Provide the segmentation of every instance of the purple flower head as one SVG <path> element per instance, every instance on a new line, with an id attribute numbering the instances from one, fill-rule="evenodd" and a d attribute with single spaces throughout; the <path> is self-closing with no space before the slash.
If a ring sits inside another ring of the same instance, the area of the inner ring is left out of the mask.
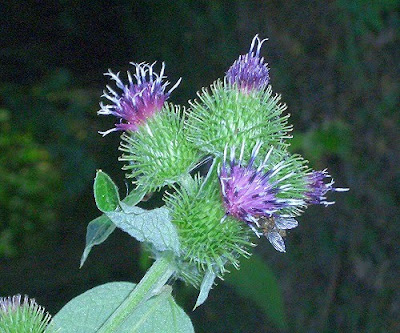
<path id="1" fill-rule="evenodd" d="M 136 73 L 132 76 L 137 80 L 134 84 L 131 73 L 127 70 L 128 82 L 126 86 L 119 77 L 120 73 L 115 74 L 110 71 L 104 74 L 110 76 L 116 83 L 116 85 L 122 92 L 119 94 L 107 85 L 105 90 L 103 96 L 113 103 L 109 105 L 100 104 L 101 108 L 97 113 L 103 115 L 113 115 L 119 118 L 119 123 L 115 124 L 115 128 L 99 133 L 104 136 L 113 131 L 136 131 L 139 125 L 144 123 L 147 119 L 157 112 L 161 110 L 164 103 L 169 97 L 171 92 L 177 87 L 181 79 L 166 93 L 166 87 L 169 83 L 168 81 L 162 82 L 166 77 L 164 74 L 165 64 L 163 63 L 159 74 L 153 72 L 153 67 L 155 63 L 151 65 L 144 63 L 130 63 L 136 67 Z"/>
<path id="2" fill-rule="evenodd" d="M 242 144 L 239 158 L 236 162 L 235 155 L 235 148 L 231 149 L 230 163 L 226 163 L 227 151 L 225 147 L 223 164 L 218 173 L 226 216 L 230 215 L 237 219 L 246 223 L 255 233 L 259 237 L 264 234 L 276 248 L 284 249 L 284 244 L 279 243 L 275 234 L 280 229 L 289 229 L 296 226 L 289 215 L 281 214 L 281 209 L 300 206 L 304 204 L 304 200 L 277 197 L 292 188 L 290 184 L 281 185 L 281 182 L 288 179 L 295 174 L 291 171 L 278 179 L 277 174 L 288 166 L 284 160 L 280 162 L 266 172 L 262 172 L 272 152 L 272 146 L 264 160 L 257 168 L 253 167 L 256 157 L 262 143 L 257 143 L 254 147 L 249 161 L 247 166 L 242 165 L 243 161 L 244 144 Z M 271 220 L 275 221 L 272 228 L 266 228 L 266 222 Z"/>
<path id="3" fill-rule="evenodd" d="M 257 34 L 253 39 L 248 53 L 240 56 L 233 64 L 226 73 L 226 78 L 231 85 L 236 84 L 241 91 L 247 92 L 255 89 L 260 90 L 267 86 L 269 82 L 269 69 L 264 61 L 264 57 L 260 57 L 260 50 L 263 43 L 266 39 L 260 40 Z"/>
<path id="4" fill-rule="evenodd" d="M 326 169 L 321 171 L 313 171 L 307 175 L 307 181 L 308 191 L 305 193 L 306 197 L 306 204 L 322 204 L 326 206 L 331 205 L 335 203 L 334 201 L 327 201 L 325 196 L 327 192 L 331 191 L 336 192 L 344 192 L 349 190 L 349 188 L 337 188 L 333 187 L 334 182 L 332 178 L 328 173 Z M 331 179 L 330 182 L 326 183 L 324 181 L 325 178 Z"/>

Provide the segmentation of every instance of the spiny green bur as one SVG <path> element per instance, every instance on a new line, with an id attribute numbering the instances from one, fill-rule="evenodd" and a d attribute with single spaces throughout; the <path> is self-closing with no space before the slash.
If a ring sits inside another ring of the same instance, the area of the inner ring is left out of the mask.
<path id="1" fill-rule="evenodd" d="M 59 331 L 55 330 L 52 324 L 50 314 L 45 313 L 44 309 L 35 303 L 33 302 L 21 304 L 14 309 L 9 309 L 5 311 L 0 311 L 0 332 L 9 333 L 22 333 L 26 332 L 39 333 L 55 333 Z"/>
<path id="2" fill-rule="evenodd" d="M 181 115 L 180 107 L 176 106 L 165 104 L 162 110 L 152 118 L 148 119 L 146 124 L 140 126 L 139 130 L 135 132 L 128 132 L 123 134 L 120 149 L 124 152 L 120 159 L 128 163 L 122 168 L 127 171 L 127 178 L 136 178 L 133 182 L 145 188 L 149 191 L 153 191 L 159 189 L 165 185 L 170 185 L 178 181 L 183 175 L 187 175 L 190 170 L 195 166 L 199 159 L 199 155 L 198 151 L 187 139 L 184 127 L 185 112 Z"/>
<path id="3" fill-rule="evenodd" d="M 280 179 L 284 178 L 287 174 L 291 173 L 295 174 L 288 179 L 290 180 L 285 180 L 280 183 L 281 185 L 292 184 L 288 190 L 281 193 L 277 193 L 277 198 L 288 199 L 295 199 L 304 200 L 307 189 L 307 183 L 306 178 L 309 171 L 310 173 L 310 169 L 308 166 L 308 161 L 301 156 L 297 154 L 293 154 L 285 153 L 281 158 L 281 160 L 285 159 L 288 167 L 283 169 L 276 174 L 276 179 Z M 281 209 L 282 214 L 288 214 L 292 215 L 297 216 L 303 213 L 303 209 L 307 206 L 305 204 L 300 207 L 290 207 Z"/>
<path id="4" fill-rule="evenodd" d="M 280 95 L 272 95 L 271 85 L 265 90 L 257 90 L 244 93 L 235 86 L 219 80 L 210 86 L 210 92 L 205 88 L 198 94 L 199 100 L 190 103 L 191 108 L 187 122 L 188 130 L 188 138 L 203 152 L 215 155 L 221 155 L 224 150 L 225 145 L 232 146 L 240 146 L 244 140 L 250 148 L 258 141 L 263 141 L 266 148 L 272 145 L 278 149 L 286 147 L 284 140 L 291 137 L 288 133 L 292 127 L 287 123 L 288 115 L 282 117 L 282 112 L 286 109 L 286 105 L 279 103 Z"/>
<path id="5" fill-rule="evenodd" d="M 249 254 L 247 250 L 252 245 L 249 240 L 249 228 L 244 224 L 229 217 L 222 220 L 225 214 L 222 204 L 217 181 L 213 179 L 204 184 L 202 178 L 196 177 L 193 181 L 187 182 L 179 189 L 175 193 L 167 195 L 166 199 L 167 205 L 171 212 L 172 222 L 176 225 L 181 243 L 182 251 L 184 257 L 183 260 L 194 264 L 200 272 L 213 271 L 218 275 L 222 275 L 226 271 L 225 264 L 233 264 L 237 269 L 238 265 L 238 258 L 242 255 L 247 257 Z"/>
<path id="6" fill-rule="evenodd" d="M 272 169 L 281 161 L 285 161 L 286 167 L 281 169 L 271 180 L 272 183 L 279 180 L 284 179 L 286 180 L 280 181 L 280 186 L 290 186 L 284 191 L 277 193 L 276 196 L 283 199 L 295 199 L 304 200 L 307 189 L 307 184 L 306 180 L 307 174 L 311 170 L 308 166 L 308 161 L 298 154 L 291 154 L 286 150 L 281 150 L 273 149 L 268 160 L 263 169 L 264 173 Z M 281 212 L 284 214 L 288 214 L 293 216 L 297 216 L 301 214 L 306 206 L 298 206 L 300 207 L 291 206 L 286 208 L 282 208 Z M 257 168 L 265 157 L 265 152 L 259 153 L 256 159 L 255 166 Z M 292 174 L 289 178 L 285 178 L 290 174 Z"/>

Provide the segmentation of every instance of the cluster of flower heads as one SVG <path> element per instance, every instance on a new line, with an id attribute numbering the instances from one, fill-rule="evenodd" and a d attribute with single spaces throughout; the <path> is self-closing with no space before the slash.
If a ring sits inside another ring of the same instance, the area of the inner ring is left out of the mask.
<path id="1" fill-rule="evenodd" d="M 280 96 L 271 97 L 269 69 L 260 53 L 262 45 L 266 39 L 262 40 L 256 35 L 252 41 L 249 52 L 239 57 L 228 70 L 223 83 L 215 84 L 211 94 L 204 89 L 199 102 L 192 103 L 188 122 L 184 122 L 183 127 L 177 127 L 180 134 L 168 133 L 171 143 L 159 138 L 157 149 L 149 146 L 156 136 L 157 128 L 148 119 L 163 110 L 169 110 L 164 105 L 170 94 L 177 86 L 180 80 L 167 92 L 163 64 L 160 74 L 153 73 L 153 65 L 143 64 L 133 64 L 136 68 L 135 78 L 138 83 L 133 83 L 132 76 L 128 71 L 128 85 L 124 85 L 118 74 L 107 73 L 122 91 L 120 95 L 108 86 L 104 96 L 113 103 L 109 105 L 101 105 L 101 110 L 97 113 L 116 116 L 120 121 L 113 129 L 101 133 L 104 135 L 117 130 L 127 131 L 130 135 L 121 137 L 128 143 L 123 145 L 122 150 L 128 153 L 122 159 L 130 161 L 129 169 L 138 167 L 133 176 L 144 174 L 149 163 L 162 166 L 161 159 L 170 161 L 167 165 L 179 165 L 183 163 L 185 152 L 175 153 L 176 148 L 185 145 L 185 149 L 194 149 L 201 153 L 191 154 L 201 160 L 210 155 L 221 163 L 216 176 L 219 180 L 220 194 L 220 206 L 225 213 L 224 217 L 215 223 L 222 223 L 228 217 L 238 220 L 249 226 L 258 237 L 265 236 L 277 251 L 286 252 L 284 238 L 286 231 L 299 225 L 295 218 L 309 205 L 314 204 L 330 205 L 334 202 L 327 201 L 326 195 L 330 191 L 347 191 L 348 189 L 333 187 L 333 181 L 325 182 L 330 177 L 326 170 L 320 171 L 311 171 L 304 166 L 305 162 L 302 158 L 298 165 L 286 150 L 288 145 L 284 143 L 288 136 L 286 132 L 291 129 L 286 125 L 287 116 L 281 115 L 286 106 L 278 103 Z M 218 134 L 226 135 L 225 148 L 221 153 L 221 144 L 215 144 L 216 140 L 207 136 L 212 125 Z M 185 161 L 186 176 L 196 162 L 190 163 Z M 149 168 L 148 177 L 152 177 L 157 172 L 155 168 Z M 241 143 L 239 158 L 235 157 L 235 148 Z M 138 154 L 148 154 L 149 150 L 152 154 L 143 159 L 137 158 Z M 175 173 L 171 179 L 179 183 L 180 176 Z M 171 182 L 160 182 L 153 187 L 158 188 Z M 259 157 L 261 150 L 265 156 L 260 163 Z M 142 128 L 146 129 L 139 135 L 134 135 Z M 144 140 L 147 133 L 151 140 Z M 228 145 L 230 148 L 230 156 L 228 161 Z M 206 141 L 198 139 L 202 137 L 207 137 Z M 254 110 L 262 113 L 254 115 Z M 253 149 L 249 155 L 249 146 Z M 189 222 L 184 225 L 196 225 Z M 249 145 L 246 149 L 244 141 Z M 191 148 L 186 146 L 192 144 Z"/>
<path id="2" fill-rule="evenodd" d="M 313 171 L 304 175 L 304 182 L 306 189 L 303 194 L 304 199 L 293 198 L 291 194 L 296 185 L 291 181 L 300 175 L 293 168 L 289 160 L 283 159 L 276 163 L 268 163 L 274 148 L 270 148 L 263 161 L 255 168 L 255 161 L 261 145 L 259 141 L 254 147 L 247 165 L 243 162 L 244 148 L 244 143 L 242 143 L 239 158 L 235 157 L 235 147 L 231 148 L 229 161 L 227 161 L 227 147 L 225 148 L 223 162 L 218 171 L 218 175 L 226 216 L 230 215 L 246 223 L 259 238 L 262 234 L 268 239 L 275 249 L 281 252 L 285 252 L 285 244 L 283 238 L 286 234 L 286 230 L 295 228 L 298 224 L 294 217 L 306 206 L 312 204 L 320 204 L 329 205 L 335 202 L 327 202 L 325 195 L 328 191 L 348 191 L 344 188 L 333 188 L 333 179 L 329 184 L 322 181 L 329 176 L 326 171 Z"/>

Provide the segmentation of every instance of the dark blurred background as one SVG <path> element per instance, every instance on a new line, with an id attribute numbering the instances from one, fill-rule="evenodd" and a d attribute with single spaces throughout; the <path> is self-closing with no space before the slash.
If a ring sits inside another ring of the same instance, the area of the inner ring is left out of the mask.
<path id="1" fill-rule="evenodd" d="M 338 203 L 328 208 L 312 207 L 300 218 L 300 225 L 288 238 L 288 254 L 277 253 L 267 241 L 261 242 L 256 251 L 279 283 L 271 292 L 283 298 L 284 309 L 278 320 L 246 298 L 246 291 L 256 287 L 249 282 L 241 292 L 235 283 L 219 282 L 204 305 L 192 313 L 197 291 L 178 283 L 174 289 L 179 302 L 192 319 L 197 332 L 400 332 L 400 255 L 398 241 L 400 234 L 399 187 L 400 139 L 398 106 L 400 93 L 399 2 L 394 0 L 316 1 L 106 1 L 61 0 L 57 1 L 3 1 L 0 5 L 1 20 L 0 81 L 0 296 L 22 293 L 33 297 L 54 315 L 68 300 L 94 286 L 114 280 L 139 281 L 147 264 L 137 243 L 118 230 L 103 244 L 94 248 L 85 266 L 79 270 L 79 260 L 83 250 L 87 223 L 99 215 L 92 196 L 92 183 L 96 168 L 104 169 L 117 182 L 124 196 L 125 184 L 118 151 L 119 137 L 115 132 L 103 138 L 96 131 L 110 129 L 115 119 L 96 116 L 100 96 L 107 81 L 103 74 L 108 69 L 125 71 L 130 61 L 141 62 L 166 61 L 166 73 L 171 82 L 184 78 L 170 101 L 186 105 L 198 90 L 222 76 L 239 54 L 245 54 L 255 33 L 269 38 L 261 50 L 271 69 L 271 84 L 288 105 L 294 127 L 292 151 L 302 153 L 316 170 L 328 167 L 338 186 L 350 187 L 351 192 L 329 196 Z"/>

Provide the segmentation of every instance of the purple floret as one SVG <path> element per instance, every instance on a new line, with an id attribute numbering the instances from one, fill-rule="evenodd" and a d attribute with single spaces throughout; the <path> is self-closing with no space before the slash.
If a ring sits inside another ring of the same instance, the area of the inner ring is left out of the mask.
<path id="1" fill-rule="evenodd" d="M 0 297 L 0 314 L 2 313 L 4 314 L 8 312 L 11 312 L 16 311 L 21 307 L 25 306 L 29 306 L 29 304 L 33 302 L 34 304 L 34 299 L 30 300 L 30 302 L 29 301 L 28 297 L 26 296 L 22 299 L 21 294 L 20 296 L 19 294 L 11 297 Z"/>
<path id="2" fill-rule="evenodd" d="M 322 204 L 326 206 L 331 205 L 335 203 L 334 201 L 327 201 L 326 195 L 328 191 L 337 192 L 341 192 L 348 191 L 348 188 L 337 188 L 333 187 L 334 181 L 328 173 L 326 169 L 321 171 L 312 171 L 307 177 L 307 181 L 308 191 L 305 193 L 306 197 L 306 204 Z M 325 178 L 332 179 L 327 183 L 324 182 Z"/>
<path id="3" fill-rule="evenodd" d="M 115 124 L 115 128 L 99 133 L 104 136 L 113 131 L 136 131 L 139 125 L 145 123 L 147 119 L 162 109 L 164 102 L 169 98 L 170 94 L 179 84 L 180 80 L 167 92 L 165 91 L 166 87 L 169 83 L 168 81 L 162 82 L 165 78 L 164 73 L 165 66 L 163 62 L 160 74 L 153 72 L 153 67 L 155 63 L 151 65 L 143 63 L 139 64 L 135 63 L 130 63 L 136 67 L 136 73 L 133 75 L 136 80 L 134 84 L 130 71 L 127 72 L 128 80 L 127 86 L 122 82 L 119 76 L 120 73 L 115 74 L 110 70 L 105 75 L 112 77 L 110 78 L 116 82 L 116 86 L 123 92 L 119 94 L 107 85 L 107 91 L 104 91 L 103 96 L 113 103 L 109 105 L 100 104 L 101 108 L 97 113 L 103 115 L 113 115 L 119 118 L 119 123 Z"/>
<path id="4" fill-rule="evenodd" d="M 272 152 L 272 147 L 268 152 L 263 162 L 257 168 L 253 168 L 256 157 L 262 143 L 257 143 L 254 147 L 249 161 L 247 166 L 243 166 L 242 161 L 244 145 L 242 145 L 239 159 L 236 162 L 235 155 L 235 148 L 231 149 L 230 163 L 226 163 L 227 148 L 225 148 L 223 163 L 218 173 L 223 201 L 226 214 L 244 222 L 253 230 L 258 237 L 264 234 L 274 246 L 278 250 L 284 252 L 284 242 L 276 234 L 280 228 L 278 225 L 274 225 L 266 231 L 262 221 L 266 219 L 271 219 L 278 222 L 282 229 L 289 229 L 297 226 L 297 222 L 289 215 L 280 213 L 283 208 L 294 207 L 298 207 L 304 204 L 304 200 L 285 198 L 279 198 L 278 195 L 283 193 L 292 188 L 290 184 L 281 185 L 281 182 L 288 179 L 295 174 L 290 172 L 278 179 L 276 176 L 280 171 L 288 166 L 283 160 L 265 173 L 263 170 Z"/>
<path id="5" fill-rule="evenodd" d="M 261 41 L 257 34 L 253 39 L 248 53 L 240 56 L 233 64 L 226 73 L 226 77 L 229 83 L 232 85 L 236 84 L 240 90 L 247 92 L 251 90 L 260 90 L 266 87 L 269 82 L 269 69 L 264 61 L 264 57 L 260 57 L 260 50 L 263 43 L 266 39 L 262 40 Z"/>

